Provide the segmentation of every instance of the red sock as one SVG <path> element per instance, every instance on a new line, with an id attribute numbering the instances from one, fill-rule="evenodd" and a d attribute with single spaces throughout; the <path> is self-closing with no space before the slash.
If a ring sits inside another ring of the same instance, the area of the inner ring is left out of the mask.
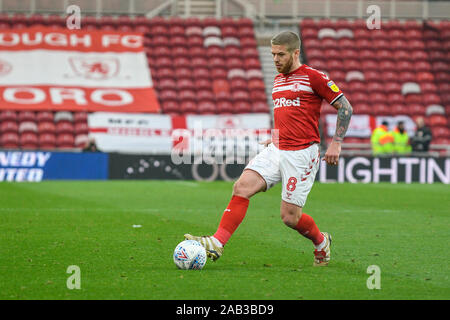
<path id="1" fill-rule="evenodd" d="M 249 204 L 249 199 L 238 196 L 232 196 L 231 200 L 227 208 L 224 212 L 218 228 L 214 236 L 217 239 L 224 245 L 227 243 L 232 234 L 233 234 L 244 218 Z"/>
<path id="2" fill-rule="evenodd" d="M 324 237 L 315 223 L 312 217 L 304 213 L 302 213 L 302 215 L 295 229 L 302 235 L 307 238 L 311 240 L 314 244 L 315 245 L 319 245 L 324 239 Z"/>

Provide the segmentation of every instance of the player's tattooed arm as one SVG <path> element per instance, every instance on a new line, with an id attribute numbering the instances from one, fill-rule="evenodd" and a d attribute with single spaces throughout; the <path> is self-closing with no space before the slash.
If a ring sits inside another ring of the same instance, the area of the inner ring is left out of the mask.
<path id="1" fill-rule="evenodd" d="M 343 95 L 333 103 L 333 107 L 337 109 L 337 116 L 336 131 L 333 140 L 338 142 L 342 142 L 349 126 L 350 121 L 353 111 L 353 109 L 350 103 L 344 95 Z"/>

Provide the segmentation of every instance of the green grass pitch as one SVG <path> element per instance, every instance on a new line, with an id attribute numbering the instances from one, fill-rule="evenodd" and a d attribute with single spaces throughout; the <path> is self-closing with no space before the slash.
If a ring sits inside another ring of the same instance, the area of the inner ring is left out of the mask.
<path id="1" fill-rule="evenodd" d="M 200 235 L 213 233 L 230 198 L 232 183 L 224 182 L 205 183 L 182 181 L 110 181 L 94 182 L 0 183 L 0 299 L 274 299 L 450 299 L 449 261 L 450 225 L 450 199 L 448 185 L 390 184 L 315 184 L 310 194 L 304 211 L 313 216 L 321 230 L 330 232 L 333 237 L 332 260 L 326 268 L 313 268 L 313 245 L 295 231 L 285 227 L 279 216 L 280 186 L 252 198 L 246 218 L 226 246 L 223 257 L 214 263 L 209 260 L 202 271 L 178 270 L 172 260 L 173 250 L 187 232 Z M 376 264 L 381 270 L 381 290 L 368 290 L 366 283 L 369 275 L 366 268 Z M 66 283 L 71 274 L 66 272 L 69 265 L 79 266 L 81 271 L 81 289 L 68 290 Z"/>

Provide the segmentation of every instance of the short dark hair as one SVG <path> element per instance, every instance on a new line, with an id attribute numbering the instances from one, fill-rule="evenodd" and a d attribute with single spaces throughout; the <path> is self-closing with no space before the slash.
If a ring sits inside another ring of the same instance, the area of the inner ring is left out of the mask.
<path id="1" fill-rule="evenodd" d="M 274 36 L 271 40 L 271 44 L 274 45 L 285 45 L 288 51 L 292 53 L 293 52 L 297 49 L 300 49 L 300 40 L 299 36 L 295 33 L 291 31 L 284 31 Z"/>
<path id="2" fill-rule="evenodd" d="M 382 120 L 382 125 L 387 126 L 388 126 L 388 122 L 384 120 L 383 122 Z"/>

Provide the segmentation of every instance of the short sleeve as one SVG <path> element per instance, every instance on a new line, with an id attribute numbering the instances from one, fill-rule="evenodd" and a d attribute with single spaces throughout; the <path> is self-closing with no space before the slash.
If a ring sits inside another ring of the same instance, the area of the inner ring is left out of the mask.
<path id="1" fill-rule="evenodd" d="M 339 88 L 326 74 L 320 71 L 316 70 L 312 68 L 309 68 L 309 73 L 310 83 L 313 89 L 317 95 L 324 99 L 330 104 L 332 104 L 339 98 L 343 95 L 342 91 Z"/>

